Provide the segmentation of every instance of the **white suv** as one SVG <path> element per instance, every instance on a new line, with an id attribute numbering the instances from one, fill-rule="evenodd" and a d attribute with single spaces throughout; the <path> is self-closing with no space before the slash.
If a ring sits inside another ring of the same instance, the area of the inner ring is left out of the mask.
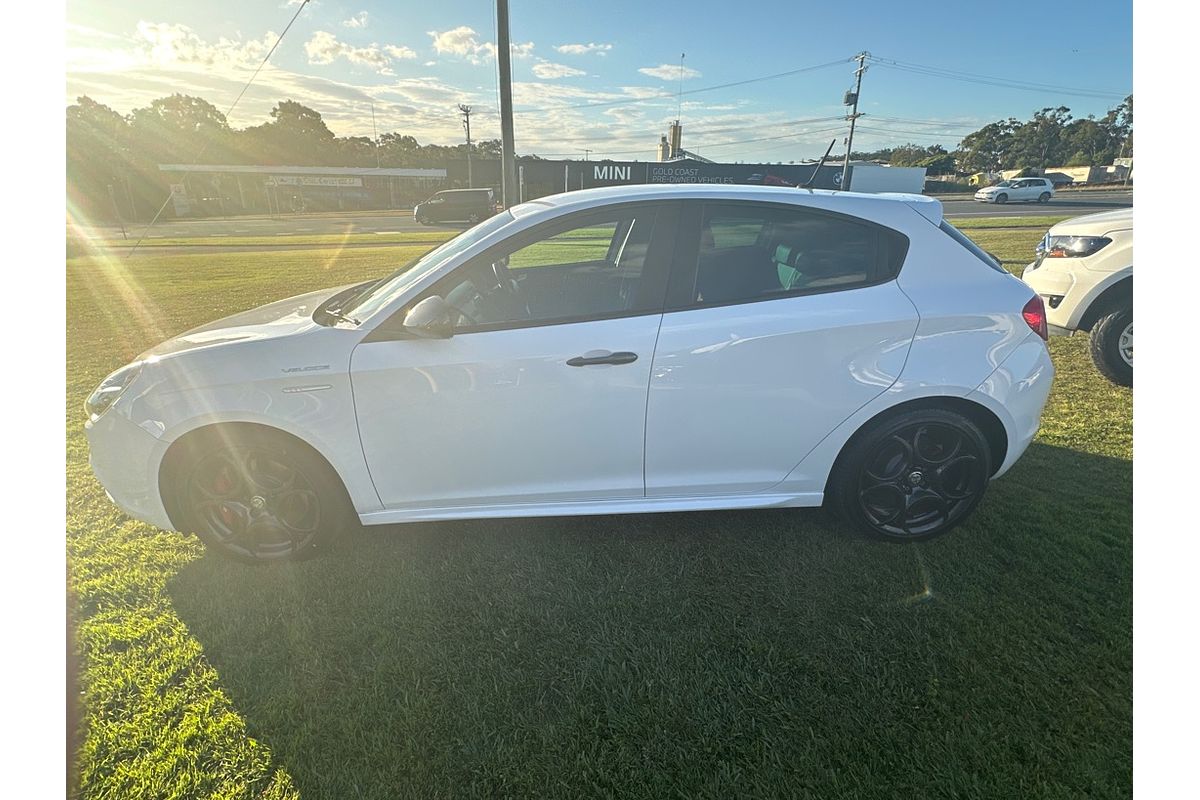
<path id="1" fill-rule="evenodd" d="M 1054 191 L 1053 183 L 1047 178 L 1036 177 L 1007 180 L 980 190 L 973 196 L 976 201 L 1003 204 L 1010 201 L 1019 202 L 1032 202 L 1047 203 L 1053 197 Z"/>
<path id="2" fill-rule="evenodd" d="M 1133 209 L 1127 208 L 1073 218 L 1052 227 L 1037 248 L 1037 259 L 1025 269 L 1022 278 L 1045 299 L 1051 333 L 1069 334 L 1079 330 L 1090 332 L 1092 355 L 1098 369 L 1115 384 L 1132 386 L 1133 286 Z"/>

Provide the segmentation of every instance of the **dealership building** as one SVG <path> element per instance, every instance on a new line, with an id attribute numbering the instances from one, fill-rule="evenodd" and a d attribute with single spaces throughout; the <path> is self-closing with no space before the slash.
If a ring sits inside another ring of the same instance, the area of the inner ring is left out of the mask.
<path id="1" fill-rule="evenodd" d="M 161 164 L 158 168 L 169 177 L 173 211 L 176 217 L 227 215 L 250 213 L 286 214 L 299 212 L 407 209 L 441 189 L 492 187 L 500 197 L 501 167 L 500 160 L 449 161 L 444 169 Z M 722 164 L 693 159 L 667 161 L 596 161 L 556 160 L 524 157 L 517 158 L 518 197 L 522 200 L 586 188 L 644 184 L 694 184 L 809 185 L 813 188 L 837 189 L 841 181 L 842 164 Z"/>

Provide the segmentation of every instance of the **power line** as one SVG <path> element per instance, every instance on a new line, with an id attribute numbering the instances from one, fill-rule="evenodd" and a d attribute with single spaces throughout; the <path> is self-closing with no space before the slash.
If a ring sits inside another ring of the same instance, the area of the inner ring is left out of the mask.
<path id="1" fill-rule="evenodd" d="M 854 60 L 850 57 L 820 64 L 809 66 L 783 72 L 721 84 L 682 91 L 677 94 L 686 96 L 786 77 L 840 65 Z M 632 99 L 624 98 L 618 100 L 546 107 L 542 108 L 513 110 L 517 114 L 544 113 L 548 111 L 557 111 L 606 107 L 624 105 L 633 105 L 671 99 L 669 94 L 660 94 L 649 97 Z"/>
<path id="2" fill-rule="evenodd" d="M 226 121 L 245 93 L 264 67 L 310 0 L 303 0 L 295 13 L 257 68 L 243 87 L 225 113 Z M 173 194 L 169 192 L 167 197 L 139 238 L 127 255 L 128 258 L 133 255 L 172 199 Z M 211 138 L 204 142 L 197 154 L 193 159 L 193 163 L 198 162 L 206 151 L 212 140 Z"/>
<path id="3" fill-rule="evenodd" d="M 932 77 L 937 77 L 971 83 L 1031 91 L 1060 93 L 1100 99 L 1107 97 L 1125 97 L 1128 92 L 1122 92 L 1057 85 L 990 76 L 923 65 L 871 56 L 871 61 L 883 67 Z"/>

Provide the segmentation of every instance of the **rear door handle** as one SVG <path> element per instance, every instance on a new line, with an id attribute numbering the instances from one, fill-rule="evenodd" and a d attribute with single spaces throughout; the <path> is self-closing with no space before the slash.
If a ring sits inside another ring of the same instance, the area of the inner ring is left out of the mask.
<path id="1" fill-rule="evenodd" d="M 578 367 L 607 364 L 616 365 L 634 363 L 638 357 L 636 353 L 625 351 L 618 352 L 598 351 L 592 351 L 591 353 L 569 359 L 566 364 L 572 367 Z"/>

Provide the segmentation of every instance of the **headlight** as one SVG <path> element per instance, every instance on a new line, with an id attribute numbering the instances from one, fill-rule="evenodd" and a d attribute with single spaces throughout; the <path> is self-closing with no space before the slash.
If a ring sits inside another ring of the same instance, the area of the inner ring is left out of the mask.
<path id="1" fill-rule="evenodd" d="M 134 381 L 142 371 L 143 363 L 139 361 L 121 368 L 114 372 L 104 379 L 90 395 L 85 402 L 85 407 L 90 419 L 94 421 L 107 410 Z"/>
<path id="2" fill-rule="evenodd" d="M 1047 235 L 1038 248 L 1039 254 L 1047 258 L 1084 257 L 1094 254 L 1110 243 L 1111 239 L 1107 237 L 1065 236 L 1053 236 Z"/>

